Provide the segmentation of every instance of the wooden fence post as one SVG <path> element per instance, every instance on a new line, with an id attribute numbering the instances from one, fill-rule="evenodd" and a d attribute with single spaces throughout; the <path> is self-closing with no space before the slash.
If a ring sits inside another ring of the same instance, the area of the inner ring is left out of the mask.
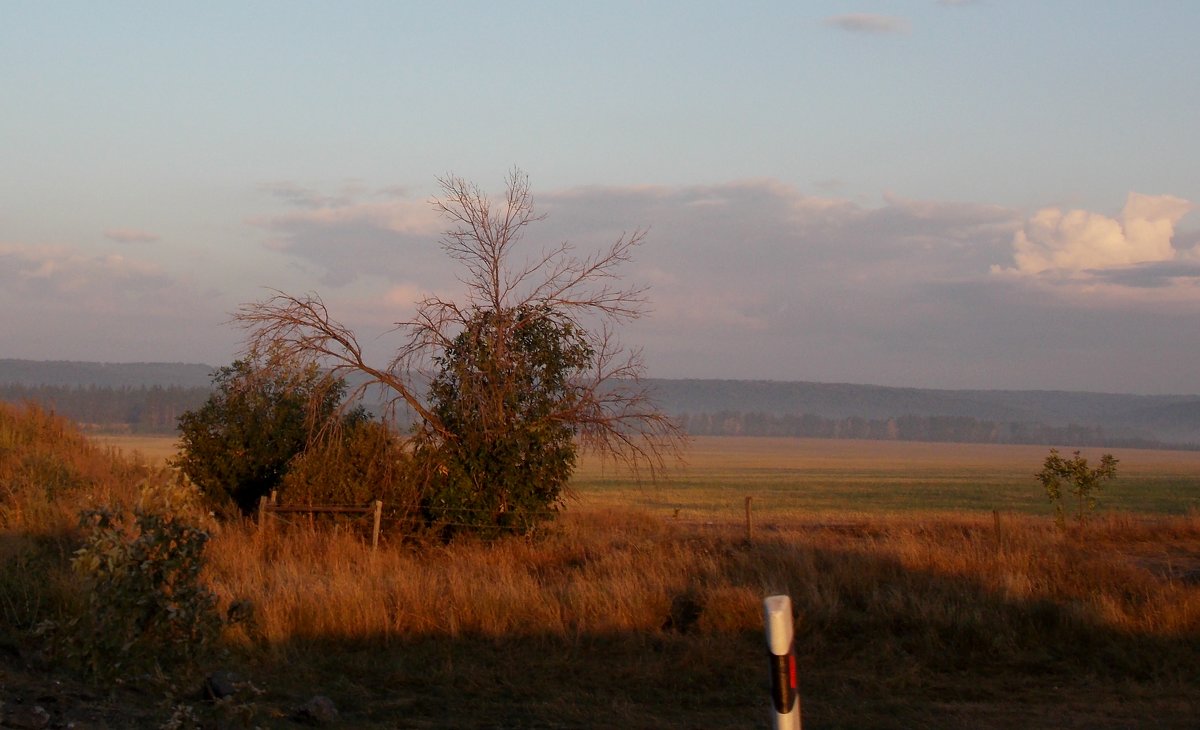
<path id="1" fill-rule="evenodd" d="M 259 529 L 263 528 L 265 524 L 265 520 L 267 505 L 267 497 L 264 495 L 260 497 L 258 513 L 258 523 Z"/>
<path id="2" fill-rule="evenodd" d="M 752 498 L 751 496 L 746 496 L 745 499 L 746 541 L 751 542 L 753 537 L 752 520 L 751 512 Z"/>
<path id="3" fill-rule="evenodd" d="M 374 517 L 372 537 L 372 549 L 375 550 L 377 548 L 380 534 L 382 509 L 382 501 L 377 499 L 374 503 Z"/>
<path id="4" fill-rule="evenodd" d="M 764 620 L 771 667 L 773 718 L 773 725 L 776 730 L 801 730 L 801 718 L 794 649 L 794 629 L 790 597 L 786 595 L 777 595 L 764 598 Z"/>

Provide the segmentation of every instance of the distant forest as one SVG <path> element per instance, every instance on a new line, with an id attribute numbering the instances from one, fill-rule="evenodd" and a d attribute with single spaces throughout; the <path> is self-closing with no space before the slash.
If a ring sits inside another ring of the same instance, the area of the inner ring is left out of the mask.
<path id="1" fill-rule="evenodd" d="M 724 411 L 715 413 L 678 415 L 679 424 L 691 435 L 826 438 L 973 443 L 1030 444 L 1140 448 L 1174 448 L 1197 449 L 1195 445 L 1168 444 L 1152 439 L 1107 434 L 1102 427 L 1081 425 L 1051 426 L 1040 423 L 1017 422 L 1001 423 L 962 416 L 904 416 L 882 419 L 869 419 L 860 417 L 828 418 L 811 414 L 785 415 Z"/>
<path id="2" fill-rule="evenodd" d="M 833 418 L 813 414 L 783 415 L 725 410 L 711 413 L 683 413 L 676 416 L 687 433 L 698 436 L 796 437 L 978 443 L 1045 444 L 1139 448 L 1200 448 L 1195 445 L 1162 442 L 1152 439 L 1106 433 L 1102 427 L 1078 425 L 1055 426 L 1026 422 L 999 422 L 963 416 L 905 416 L 870 419 L 856 416 Z M 102 433 L 175 434 L 180 415 L 202 405 L 212 391 L 208 388 L 175 386 L 126 387 L 69 386 L 33 386 L 0 384 L 0 400 L 15 403 L 31 402 L 79 423 L 83 429 Z"/>
<path id="3" fill-rule="evenodd" d="M 657 401 L 692 435 L 767 436 L 1145 448 L 1200 449 L 1200 395 L 1140 395 L 1053 391 L 940 390 L 829 383 L 717 380 L 650 379 Z M 186 363 L 105 363 L 0 359 L 0 401 L 35 402 L 99 433 L 175 434 L 179 416 L 202 405 L 211 392 L 212 366 Z M 369 411 L 380 413 L 379 403 L 365 403 Z"/>
<path id="4" fill-rule="evenodd" d="M 176 432 L 180 415 L 203 404 L 211 392 L 210 388 L 175 386 L 114 387 L 46 385 L 36 386 L 9 384 L 0 386 L 0 400 L 12 403 L 32 403 L 78 423 L 85 430 L 107 433 L 171 434 Z"/>

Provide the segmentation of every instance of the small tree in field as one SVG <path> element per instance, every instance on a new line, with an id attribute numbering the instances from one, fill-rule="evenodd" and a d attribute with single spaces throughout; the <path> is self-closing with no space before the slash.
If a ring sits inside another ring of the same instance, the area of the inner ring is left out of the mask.
<path id="1" fill-rule="evenodd" d="M 1117 460 L 1110 454 L 1104 454 L 1098 467 L 1090 469 L 1087 461 L 1077 449 L 1071 459 L 1063 459 L 1057 449 L 1051 449 L 1045 460 L 1041 471 L 1035 475 L 1046 491 L 1049 500 L 1055 505 L 1057 525 L 1065 528 L 1065 513 L 1062 502 L 1063 486 L 1077 499 L 1077 510 L 1076 519 L 1081 530 L 1085 526 L 1088 513 L 1098 504 L 1094 493 L 1100 489 L 1102 480 L 1115 479 Z"/>
<path id="2" fill-rule="evenodd" d="M 577 460 L 574 430 L 567 420 L 550 418 L 557 412 L 572 409 L 581 397 L 571 379 L 588 367 L 593 352 L 582 331 L 547 308 L 521 308 L 505 311 L 479 310 L 444 352 L 434 358 L 438 371 L 430 386 L 430 407 L 444 428 L 456 435 L 453 439 L 440 438 L 435 430 L 422 430 L 417 437 L 417 462 L 436 467 L 425 472 L 427 510 L 456 514 L 455 522 L 525 531 L 558 504 Z M 506 352 L 494 352 L 498 333 L 508 330 L 513 334 L 502 341 Z"/>
<path id="3" fill-rule="evenodd" d="M 343 381 L 323 373 L 313 363 L 303 364 L 275 351 L 252 350 L 250 354 L 213 374 L 214 392 L 201 407 L 180 416 L 181 451 L 175 463 L 208 497 L 218 503 L 231 501 L 243 513 L 251 513 L 260 499 L 280 484 L 292 460 L 306 448 L 312 436 L 332 420 L 340 408 L 346 387 Z M 346 421 L 363 420 L 366 416 L 360 409 L 341 416 Z"/>
<path id="4" fill-rule="evenodd" d="M 639 380 L 643 367 L 639 352 L 624 351 L 614 336 L 615 325 L 641 316 L 645 289 L 617 286 L 617 272 L 644 238 L 639 230 L 589 257 L 577 257 L 566 242 L 516 259 L 525 229 L 542 218 L 535 214 L 527 176 L 514 170 L 503 197 L 496 201 L 457 176 L 440 179 L 443 195 L 432 204 L 451 224 L 440 245 L 461 268 L 458 279 L 467 287 L 463 302 L 431 296 L 418 303 L 415 317 L 396 325 L 406 338 L 390 364 L 379 368 L 367 363 L 354 333 L 334 320 L 319 297 L 283 294 L 243 307 L 237 318 L 248 328 L 251 347 L 272 348 L 322 364 L 333 374 L 362 373 L 361 391 L 378 384 L 393 393 L 392 405 L 406 404 L 418 417 L 412 445 L 427 517 L 434 522 L 465 524 L 479 528 L 526 529 L 558 504 L 574 466 L 577 446 L 655 476 L 669 457 L 677 456 L 682 437 L 676 425 L 656 408 Z M 427 390 L 417 385 L 419 373 L 433 376 Z"/>

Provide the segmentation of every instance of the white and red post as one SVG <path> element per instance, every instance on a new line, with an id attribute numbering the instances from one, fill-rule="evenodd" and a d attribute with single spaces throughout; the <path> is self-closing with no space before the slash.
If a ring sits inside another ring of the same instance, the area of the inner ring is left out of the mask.
<path id="1" fill-rule="evenodd" d="M 786 595 L 777 595 L 764 598 L 764 622 L 770 663 L 774 725 L 775 730 L 801 730 L 801 720 L 794 648 L 794 629 L 790 597 Z"/>

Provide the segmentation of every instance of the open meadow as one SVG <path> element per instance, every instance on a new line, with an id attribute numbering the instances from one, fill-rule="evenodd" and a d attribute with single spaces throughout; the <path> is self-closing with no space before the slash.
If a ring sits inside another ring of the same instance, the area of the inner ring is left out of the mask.
<path id="1" fill-rule="evenodd" d="M 139 500 L 129 464 L 100 468 L 119 452 L 155 461 L 172 453 L 172 440 L 108 439 L 91 454 L 67 436 L 63 463 L 87 476 L 92 494 L 62 492 L 49 504 L 32 492 L 11 494 L 3 518 L 0 624 L 6 702 L 58 695 L 55 722 L 100 718 L 92 726 L 161 728 L 169 716 L 193 716 L 230 727 L 293 727 L 300 707 L 316 693 L 333 699 L 345 728 L 767 727 L 769 682 L 761 622 L 761 598 L 780 591 L 791 595 L 797 620 L 796 644 L 804 722 L 807 728 L 1029 728 L 1193 727 L 1200 712 L 1200 459 L 1196 453 L 1120 450 L 1120 479 L 1100 493 L 1102 509 L 1083 535 L 1056 529 L 1034 478 L 1047 448 L 855 441 L 696 439 L 686 465 L 666 484 L 640 486 L 584 460 L 575 483 L 578 498 L 554 524 L 532 538 L 414 544 L 393 530 L 375 552 L 356 523 L 312 528 L 215 522 L 200 512 L 191 516 L 212 533 L 202 578 L 216 593 L 219 609 L 253 606 L 253 621 L 224 628 L 219 648 L 164 690 L 146 691 L 131 672 L 98 692 L 37 637 L 37 625 L 63 625 L 87 602 L 64 560 L 78 544 L 77 510 L 102 496 L 117 506 Z M 198 677 L 219 667 L 240 678 L 234 698 L 215 704 L 197 698 Z M 744 497 L 753 497 L 755 536 L 744 538 Z"/>
<path id="2" fill-rule="evenodd" d="M 741 519 L 745 496 L 753 497 L 754 512 L 780 519 L 808 519 L 818 515 L 871 515 L 925 512 L 1002 510 L 1030 514 L 1051 514 L 1047 498 L 1034 478 L 1049 450 L 1047 446 L 739 437 L 699 437 L 692 440 L 685 465 L 673 472 L 664 484 L 637 486 L 627 476 L 613 474 L 594 459 L 581 462 L 574 484 L 584 505 L 617 505 L 676 515 L 682 520 Z M 1183 514 L 1200 509 L 1200 452 L 1086 448 L 1081 453 L 1095 464 L 1104 452 L 1119 458 L 1117 481 L 1105 485 L 1099 497 L 1103 510 L 1161 514 Z M 1059 449 L 1067 456 L 1073 449 Z"/>
<path id="3" fill-rule="evenodd" d="M 773 520 L 820 519 L 843 516 L 955 511 L 1010 512 L 1049 515 L 1051 508 L 1033 476 L 1048 453 L 1048 446 L 750 437 L 697 437 L 691 440 L 684 464 L 672 468 L 663 482 L 642 483 L 593 457 L 582 457 L 572 483 L 577 499 L 568 509 L 603 507 L 630 508 L 687 522 L 744 521 L 744 499 L 752 497 L 754 514 Z M 1200 451 L 1082 448 L 1081 453 L 1095 463 L 1104 452 L 1119 458 L 1117 481 L 1105 485 L 1100 493 L 1101 511 L 1183 515 L 1200 509 Z M 97 442 L 159 464 L 174 455 L 178 446 L 176 438 L 164 436 L 97 436 Z M 1061 453 L 1068 456 L 1074 449 L 1060 446 Z"/>

